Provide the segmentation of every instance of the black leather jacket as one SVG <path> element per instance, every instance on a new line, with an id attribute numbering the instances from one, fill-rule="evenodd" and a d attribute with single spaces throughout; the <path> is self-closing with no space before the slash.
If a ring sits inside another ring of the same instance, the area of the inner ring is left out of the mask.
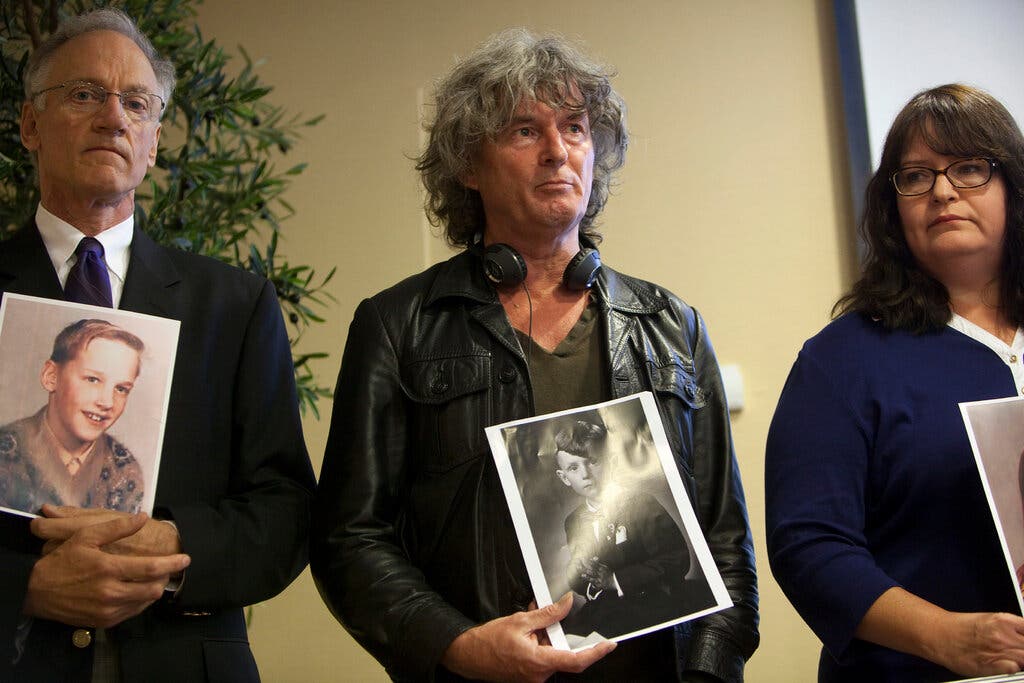
<path id="1" fill-rule="evenodd" d="M 476 624 L 526 608 L 533 597 L 483 427 L 535 414 L 527 367 L 515 334 L 474 253 L 464 252 L 360 303 L 351 325 L 338 381 L 330 433 L 318 491 L 311 565 L 319 590 L 337 619 L 397 679 L 420 680 L 451 677 L 437 662 L 453 639 Z M 683 669 L 703 670 L 728 681 L 741 680 L 743 666 L 758 644 L 757 590 L 752 543 L 717 364 L 697 312 L 666 291 L 604 267 L 594 288 L 607 345 L 613 398 L 649 389 L 655 393 L 667 435 L 708 543 L 735 607 L 676 628 L 677 655 Z"/>

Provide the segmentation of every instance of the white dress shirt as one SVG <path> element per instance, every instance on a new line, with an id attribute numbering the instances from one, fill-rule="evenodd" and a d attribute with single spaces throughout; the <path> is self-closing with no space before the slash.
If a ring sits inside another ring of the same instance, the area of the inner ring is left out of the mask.
<path id="1" fill-rule="evenodd" d="M 80 241 L 85 235 L 78 229 L 49 212 L 40 204 L 37 209 L 35 221 L 57 275 L 62 288 L 64 287 L 71 268 L 77 261 L 75 251 Z M 96 238 L 103 246 L 105 259 L 110 280 L 113 307 L 118 309 L 130 258 L 130 247 L 133 233 L 134 219 L 133 215 L 122 222 L 99 233 Z"/>

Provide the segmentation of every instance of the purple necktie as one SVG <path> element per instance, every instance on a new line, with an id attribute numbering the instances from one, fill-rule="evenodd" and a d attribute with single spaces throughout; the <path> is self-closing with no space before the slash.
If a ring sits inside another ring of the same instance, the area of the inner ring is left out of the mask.
<path id="1" fill-rule="evenodd" d="M 83 237 L 76 248 L 77 261 L 70 270 L 65 286 L 65 299 L 73 302 L 106 307 L 113 307 L 109 277 L 104 257 L 103 245 L 93 237 Z"/>

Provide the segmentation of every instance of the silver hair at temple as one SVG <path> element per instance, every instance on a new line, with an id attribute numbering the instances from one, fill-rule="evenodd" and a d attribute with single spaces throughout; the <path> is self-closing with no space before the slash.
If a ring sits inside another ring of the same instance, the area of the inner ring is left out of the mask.
<path id="1" fill-rule="evenodd" d="M 84 14 L 68 18 L 32 52 L 25 71 L 24 84 L 26 99 L 31 100 L 34 94 L 43 89 L 53 55 L 63 45 L 72 39 L 89 32 L 106 30 L 122 34 L 133 41 L 147 58 L 156 76 L 160 92 L 156 93 L 163 99 L 165 105 L 170 102 L 176 80 L 174 64 L 160 56 L 149 39 L 128 15 L 118 9 L 104 8 Z M 33 105 L 39 110 L 43 109 L 45 102 L 41 98 Z"/>

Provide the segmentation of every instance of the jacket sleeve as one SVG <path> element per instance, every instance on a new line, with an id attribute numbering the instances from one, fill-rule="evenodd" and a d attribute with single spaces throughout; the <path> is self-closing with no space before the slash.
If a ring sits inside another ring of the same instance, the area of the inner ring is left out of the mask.
<path id="1" fill-rule="evenodd" d="M 396 679 L 427 680 L 452 640 L 475 624 L 435 592 L 401 546 L 398 531 L 403 522 L 402 501 L 406 498 L 413 443 L 407 429 L 407 401 L 401 386 L 396 340 L 389 334 L 373 301 L 367 300 L 358 307 L 351 325 L 338 380 L 330 430 L 316 502 L 311 568 L 320 593 L 336 618 Z"/>
<path id="2" fill-rule="evenodd" d="M 744 665 L 759 644 L 758 594 L 753 544 L 746 511 L 745 500 L 731 435 L 728 411 L 718 365 L 701 316 L 693 312 L 692 342 L 695 379 L 704 396 L 705 406 L 693 412 L 693 464 L 697 490 L 696 512 L 709 547 L 734 606 L 701 619 L 694 623 L 684 669 L 710 673 L 723 681 L 742 681 Z"/>
<path id="3" fill-rule="evenodd" d="M 206 377 L 208 383 L 223 382 L 227 387 L 205 386 L 207 396 L 223 393 L 226 399 L 210 399 L 205 414 L 195 419 L 210 419 L 209 430 L 224 434 L 223 438 L 204 443 L 228 452 L 187 455 L 197 459 L 194 472 L 175 472 L 175 497 L 162 511 L 174 520 L 185 552 L 193 558 L 182 585 L 172 601 L 180 608 L 200 610 L 248 605 L 272 597 L 284 589 L 307 564 L 311 504 L 315 481 L 302 436 L 290 349 L 274 287 L 265 280 L 249 297 L 247 308 L 232 299 L 231 309 L 224 317 L 241 315 L 237 329 L 234 322 L 218 327 L 214 320 L 201 336 L 211 338 L 230 336 L 234 352 L 229 364 L 227 354 L 217 354 L 217 359 L 178 357 L 177 363 L 214 363 L 218 374 Z M 205 490 L 203 458 L 227 474 L 223 490 Z M 176 452 L 169 452 L 165 444 L 164 452 L 174 470 L 182 470 L 185 459 L 173 466 Z M 202 387 L 203 379 L 190 369 L 181 376 Z M 167 474 L 162 467 L 161 488 Z"/>
<path id="4" fill-rule="evenodd" d="M 33 567 L 39 556 L 6 548 L 0 546 L 0 672 L 5 671 L 4 665 L 15 657 L 15 644 L 19 625 L 23 622 L 22 608 L 27 591 L 28 582 Z"/>

